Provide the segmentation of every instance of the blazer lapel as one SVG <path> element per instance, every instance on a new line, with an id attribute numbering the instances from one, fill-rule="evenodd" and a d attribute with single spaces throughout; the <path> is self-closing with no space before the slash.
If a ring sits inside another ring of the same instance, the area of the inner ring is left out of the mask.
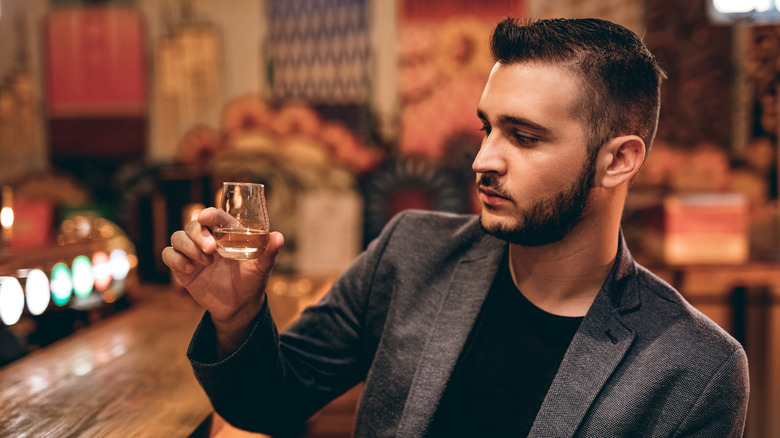
<path id="1" fill-rule="evenodd" d="M 605 383 L 622 359 L 634 338 L 634 333 L 620 324 L 616 315 L 611 318 L 607 316 L 585 318 L 582 326 L 575 336 L 554 379 L 528 437 L 572 437 L 580 424 L 590 406 Z M 604 319 L 610 320 L 605 324 Z"/>
<path id="2" fill-rule="evenodd" d="M 621 236 L 617 262 L 574 337 L 538 413 L 528 437 L 572 437 L 582 421 L 587 411 L 610 376 L 621 361 L 635 338 L 635 333 L 622 323 L 620 314 L 634 309 L 639 306 L 639 299 L 636 285 L 632 284 L 635 279 L 635 265 Z"/>
<path id="3" fill-rule="evenodd" d="M 422 436 L 429 426 L 444 390 L 496 274 L 498 266 L 505 249 L 505 244 L 495 242 L 475 257 L 461 260 L 453 274 L 449 292 L 438 314 L 432 331 L 427 341 L 414 376 L 398 429 L 398 436 Z"/>

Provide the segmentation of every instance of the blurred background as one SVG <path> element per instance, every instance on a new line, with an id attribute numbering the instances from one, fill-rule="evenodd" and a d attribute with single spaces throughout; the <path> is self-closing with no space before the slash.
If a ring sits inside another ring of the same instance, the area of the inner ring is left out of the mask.
<path id="1" fill-rule="evenodd" d="M 280 321 L 292 320 L 303 305 L 314 301 L 396 212 L 410 207 L 463 213 L 476 212 L 471 164 L 481 139 L 475 107 L 492 64 L 487 43 L 492 26 L 502 17 L 597 17 L 621 23 L 641 36 L 667 72 L 657 141 L 631 192 L 624 217 L 624 232 L 635 257 L 680 289 L 687 299 L 745 344 L 751 361 L 753 391 L 747 436 L 780 438 L 780 419 L 770 415 L 780 404 L 780 321 L 780 225 L 778 205 L 780 42 L 779 11 L 771 0 L 209 0 L 0 0 L 0 224 L 0 368 L 133 305 L 147 285 L 176 287 L 159 255 L 172 233 L 217 199 L 222 181 L 265 182 L 272 228 L 285 233 L 286 243 L 270 290 L 282 300 L 275 310 Z"/>

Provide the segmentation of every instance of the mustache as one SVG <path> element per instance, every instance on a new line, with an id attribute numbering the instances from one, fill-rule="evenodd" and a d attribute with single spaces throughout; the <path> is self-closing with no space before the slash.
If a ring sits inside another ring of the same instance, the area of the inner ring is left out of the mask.
<path id="1" fill-rule="evenodd" d="M 486 174 L 481 174 L 483 175 L 478 176 L 475 184 L 477 189 L 483 188 L 487 188 L 495 192 L 501 196 L 512 200 L 512 196 L 508 192 L 501 184 L 495 176 Z"/>

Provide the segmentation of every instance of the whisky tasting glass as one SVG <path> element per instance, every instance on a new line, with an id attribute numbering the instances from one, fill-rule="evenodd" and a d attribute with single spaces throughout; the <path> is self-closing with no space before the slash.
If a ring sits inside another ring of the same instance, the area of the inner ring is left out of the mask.
<path id="1" fill-rule="evenodd" d="M 219 205 L 219 214 L 218 223 L 212 230 L 218 252 L 222 257 L 238 260 L 248 260 L 257 258 L 263 253 L 268 244 L 270 227 L 267 211 L 263 184 L 236 182 L 223 182 L 223 191 Z"/>

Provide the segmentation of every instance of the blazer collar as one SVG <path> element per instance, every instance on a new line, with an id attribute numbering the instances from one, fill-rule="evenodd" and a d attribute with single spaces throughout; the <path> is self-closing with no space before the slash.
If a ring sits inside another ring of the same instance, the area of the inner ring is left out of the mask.
<path id="1" fill-rule="evenodd" d="M 619 243 L 618 250 L 615 262 L 610 273 L 602 286 L 600 293 L 605 295 L 610 301 L 615 309 L 622 314 L 635 309 L 639 306 L 639 291 L 636 285 L 637 279 L 637 269 L 636 264 L 627 247 L 622 231 L 619 236 Z"/>
<path id="2" fill-rule="evenodd" d="M 582 322 L 569 347 L 533 424 L 529 437 L 569 437 L 573 436 L 591 405 L 607 380 L 621 361 L 635 338 L 635 332 L 623 322 L 621 314 L 637 309 L 640 305 L 638 289 L 636 285 L 636 264 L 627 249 L 621 232 L 618 254 L 613 268 Z"/>

